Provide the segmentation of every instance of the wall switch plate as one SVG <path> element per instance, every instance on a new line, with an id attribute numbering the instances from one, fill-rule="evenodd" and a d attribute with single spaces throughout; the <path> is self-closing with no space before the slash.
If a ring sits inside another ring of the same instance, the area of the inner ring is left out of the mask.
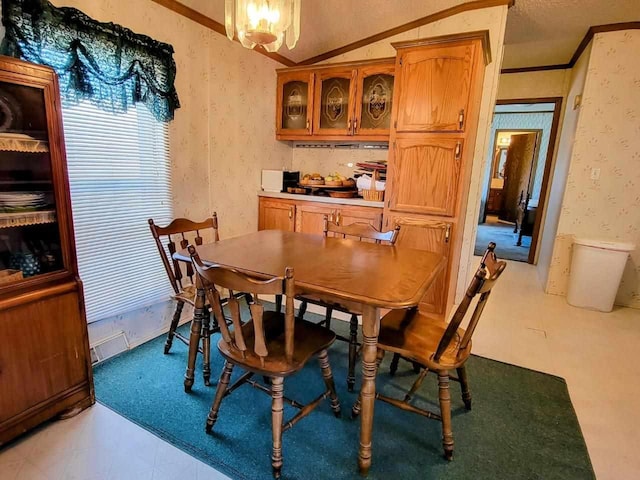
<path id="1" fill-rule="evenodd" d="M 591 173 L 590 178 L 593 180 L 598 180 L 600 177 L 601 168 L 593 168 L 591 171 Z"/>

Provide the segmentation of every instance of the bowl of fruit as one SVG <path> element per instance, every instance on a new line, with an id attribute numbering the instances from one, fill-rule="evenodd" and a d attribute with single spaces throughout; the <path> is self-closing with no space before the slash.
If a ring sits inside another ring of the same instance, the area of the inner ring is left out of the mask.
<path id="1" fill-rule="evenodd" d="M 330 186 L 342 186 L 343 182 L 346 178 L 336 172 L 336 173 L 329 175 L 325 177 L 325 185 Z"/>
<path id="2" fill-rule="evenodd" d="M 301 180 L 300 179 L 300 184 L 303 185 L 324 185 L 325 183 L 325 179 L 318 173 L 314 173 L 310 174 L 305 174 Z"/>

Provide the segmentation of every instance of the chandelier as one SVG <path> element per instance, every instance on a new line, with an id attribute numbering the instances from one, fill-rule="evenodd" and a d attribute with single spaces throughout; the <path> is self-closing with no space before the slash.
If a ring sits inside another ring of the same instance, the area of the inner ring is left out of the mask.
<path id="1" fill-rule="evenodd" d="M 301 0 L 225 0 L 225 26 L 227 37 L 232 41 L 235 35 L 244 47 L 251 49 L 260 44 L 269 52 L 276 52 L 284 42 L 286 36 L 286 44 L 289 49 L 294 49 L 300 35 L 300 12 Z"/>

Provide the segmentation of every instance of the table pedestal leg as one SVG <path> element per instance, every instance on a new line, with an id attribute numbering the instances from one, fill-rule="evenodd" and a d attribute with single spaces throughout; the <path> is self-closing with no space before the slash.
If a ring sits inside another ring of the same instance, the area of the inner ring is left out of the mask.
<path id="1" fill-rule="evenodd" d="M 361 424 L 359 454 L 358 462 L 360 474 L 365 475 L 367 474 L 371 465 L 372 449 L 372 438 L 373 420 L 375 396 L 375 388 L 377 345 L 379 330 L 380 313 L 378 308 L 363 305 L 363 339 L 362 362 L 363 373 L 361 391 Z"/>
<path id="2" fill-rule="evenodd" d="M 195 375 L 195 367 L 202 330 L 203 321 L 206 314 L 205 311 L 205 306 L 206 302 L 204 289 L 198 287 L 195 300 L 194 311 L 194 316 L 191 323 L 189 345 L 188 362 L 185 375 L 184 386 L 185 392 L 190 392 L 194 383 Z"/>

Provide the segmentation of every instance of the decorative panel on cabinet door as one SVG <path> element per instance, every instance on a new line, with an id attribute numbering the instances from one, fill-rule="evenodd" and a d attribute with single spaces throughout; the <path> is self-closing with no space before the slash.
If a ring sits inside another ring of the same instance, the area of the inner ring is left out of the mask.
<path id="1" fill-rule="evenodd" d="M 474 61 L 478 44 L 472 41 L 447 46 L 437 45 L 430 47 L 421 47 L 399 51 L 397 60 L 399 70 L 396 80 L 397 101 L 398 103 L 396 132 L 461 132 L 465 130 L 465 121 L 469 104 Z"/>
<path id="2" fill-rule="evenodd" d="M 295 212 L 296 208 L 294 204 L 282 201 L 270 200 L 260 198 L 259 209 L 259 219 L 258 230 L 273 230 L 294 231 L 295 223 Z"/>
<path id="3" fill-rule="evenodd" d="M 353 133 L 356 137 L 364 135 L 379 135 L 383 137 L 388 137 L 390 129 L 394 87 L 394 78 L 395 66 L 392 62 L 387 64 L 358 67 L 357 75 L 355 107 L 355 113 L 353 127 Z"/>
<path id="4" fill-rule="evenodd" d="M 276 117 L 276 136 L 310 136 L 312 132 L 311 124 L 313 117 L 314 73 L 309 71 L 301 71 L 297 72 L 280 72 L 278 75 Z"/>
<path id="5" fill-rule="evenodd" d="M 393 145 L 389 164 L 391 181 L 388 187 L 389 200 L 388 207 L 394 211 L 428 214 L 454 217 L 457 198 L 463 143 L 462 139 L 450 138 L 441 138 L 431 136 L 418 138 L 397 138 Z"/>
<path id="6" fill-rule="evenodd" d="M 339 68 L 322 70 L 317 73 L 315 84 L 313 132 L 316 135 L 352 135 L 354 108 L 355 86 L 355 78 L 356 72 L 353 68 Z"/>
<path id="7" fill-rule="evenodd" d="M 453 223 L 430 220 L 426 217 L 412 216 L 390 215 L 385 220 L 385 229 L 395 228 L 396 225 L 400 225 L 400 231 L 395 245 L 439 253 L 447 259 L 447 265 L 449 265 Z M 444 315 L 446 308 L 447 291 L 449 267 L 442 271 L 434 283 L 420 302 L 420 310 L 435 315 Z"/>
<path id="8" fill-rule="evenodd" d="M 296 218 L 296 227 L 294 231 L 304 233 L 317 234 L 322 235 L 324 231 L 324 215 L 328 216 L 330 220 L 336 218 L 336 209 L 328 206 L 312 205 L 302 203 L 297 205 Z"/>
<path id="9" fill-rule="evenodd" d="M 76 290 L 71 292 L 8 308 L 0 312 L 0 337 L 3 343 L 0 352 L 0 426 L 7 420 L 54 398 L 75 386 L 88 382 L 89 376 L 86 352 L 86 322 L 81 314 L 79 294 Z"/>

